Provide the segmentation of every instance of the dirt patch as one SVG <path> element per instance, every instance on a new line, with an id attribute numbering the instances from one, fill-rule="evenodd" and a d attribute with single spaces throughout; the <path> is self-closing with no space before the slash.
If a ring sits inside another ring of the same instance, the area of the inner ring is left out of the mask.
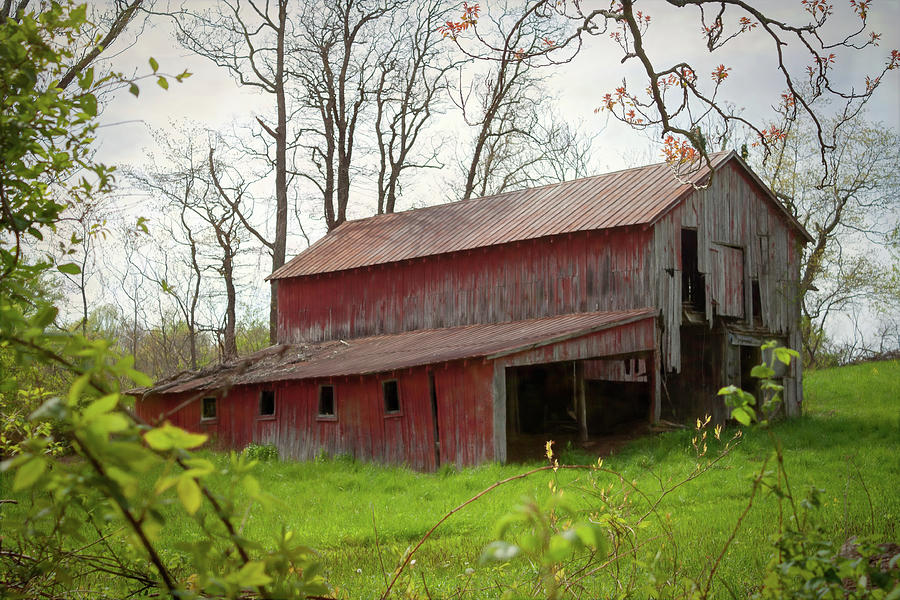
<path id="1" fill-rule="evenodd" d="M 627 444 L 636 439 L 653 434 L 647 422 L 642 420 L 622 424 L 614 434 L 592 436 L 585 442 L 580 441 L 577 433 L 571 432 L 564 432 L 509 436 L 507 443 L 507 463 L 521 463 L 545 460 L 545 446 L 547 441 L 554 440 L 553 450 L 557 456 L 571 444 L 572 449 L 580 450 L 589 455 L 597 457 L 606 457 L 614 454 Z"/>

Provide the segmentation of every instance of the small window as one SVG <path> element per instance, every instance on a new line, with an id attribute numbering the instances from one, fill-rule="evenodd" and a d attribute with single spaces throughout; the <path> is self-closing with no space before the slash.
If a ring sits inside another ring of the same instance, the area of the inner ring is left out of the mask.
<path id="1" fill-rule="evenodd" d="M 382 383 L 385 408 L 385 413 L 390 414 L 400 413 L 400 406 L 399 389 L 397 380 L 389 380 Z"/>
<path id="2" fill-rule="evenodd" d="M 201 418 L 205 420 L 215 419 L 217 415 L 217 397 L 206 397 L 202 399 Z"/>
<path id="3" fill-rule="evenodd" d="M 260 394 L 259 407 L 259 416 L 274 416 L 275 412 L 275 393 L 271 390 L 262 390 Z"/>
<path id="4" fill-rule="evenodd" d="M 319 390 L 318 415 L 321 417 L 335 417 L 335 408 L 334 385 L 320 385 Z"/>

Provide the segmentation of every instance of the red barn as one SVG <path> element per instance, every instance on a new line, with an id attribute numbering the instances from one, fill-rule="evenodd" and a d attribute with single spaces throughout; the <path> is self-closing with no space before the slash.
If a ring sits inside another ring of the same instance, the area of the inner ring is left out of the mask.
<path id="1" fill-rule="evenodd" d="M 536 444 L 547 436 L 585 440 L 663 418 L 684 421 L 708 413 L 721 422 L 727 415 L 715 392 L 728 383 L 751 387 L 750 368 L 759 361 L 759 343 L 771 338 L 796 348 L 800 344 L 797 288 L 801 247 L 810 237 L 739 157 L 729 152 L 713 157 L 714 178 L 704 169 L 683 183 L 664 163 L 547 186 L 346 222 L 276 271 L 280 344 L 235 362 L 161 382 L 138 402 L 139 414 L 152 420 L 164 417 L 185 428 L 211 433 L 221 446 L 240 448 L 251 442 L 275 444 L 284 458 L 309 459 L 321 451 L 431 470 L 444 463 L 463 465 L 505 460 L 523 444 Z M 802 400 L 800 364 L 782 372 L 787 415 L 799 414 Z"/>

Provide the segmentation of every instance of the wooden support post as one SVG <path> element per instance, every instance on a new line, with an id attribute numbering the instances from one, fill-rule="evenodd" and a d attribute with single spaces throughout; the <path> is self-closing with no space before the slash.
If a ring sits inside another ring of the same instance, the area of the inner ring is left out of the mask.
<path id="1" fill-rule="evenodd" d="M 493 394 L 493 440 L 494 460 L 501 463 L 505 463 L 507 458 L 507 421 L 506 412 L 507 408 L 506 391 L 506 368 L 502 360 L 494 360 L 493 365 L 493 383 L 492 388 Z"/>
<path id="2" fill-rule="evenodd" d="M 651 395 L 649 419 L 652 425 L 659 422 L 661 414 L 661 397 L 662 393 L 661 386 L 661 368 L 660 353 L 658 349 L 651 353 L 651 355 L 646 357 L 648 363 L 648 371 L 651 387 Z"/>
<path id="3" fill-rule="evenodd" d="M 507 433 L 519 434 L 521 431 L 521 427 L 518 398 L 518 371 L 514 368 L 508 368 L 506 372 L 507 423 Z"/>
<path id="4" fill-rule="evenodd" d="M 589 435 L 587 421 L 586 396 L 586 389 L 584 377 L 584 365 L 583 361 L 576 361 L 574 370 L 575 380 L 576 409 L 580 440 L 584 442 L 588 441 Z"/>

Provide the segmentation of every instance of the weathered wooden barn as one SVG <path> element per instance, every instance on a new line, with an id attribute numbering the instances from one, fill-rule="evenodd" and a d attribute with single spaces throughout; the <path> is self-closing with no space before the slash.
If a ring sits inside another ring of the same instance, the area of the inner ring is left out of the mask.
<path id="1" fill-rule="evenodd" d="M 684 421 L 708 413 L 721 422 L 727 415 L 716 390 L 730 383 L 752 388 L 749 369 L 759 361 L 759 345 L 768 338 L 799 347 L 797 287 L 801 247 L 810 237 L 735 153 L 714 155 L 714 178 L 704 169 L 681 182 L 664 163 L 542 187 L 346 222 L 269 276 L 278 283 L 279 345 L 228 364 L 162 381 L 138 401 L 138 412 L 147 419 L 166 418 L 187 429 L 209 432 L 221 446 L 240 448 L 251 442 L 276 444 L 282 456 L 308 460 L 320 452 L 351 454 L 361 459 L 406 464 L 419 469 L 505 460 L 519 443 L 568 435 L 582 440 L 662 418 Z M 787 414 L 799 414 L 803 398 L 799 363 L 781 373 Z"/>

